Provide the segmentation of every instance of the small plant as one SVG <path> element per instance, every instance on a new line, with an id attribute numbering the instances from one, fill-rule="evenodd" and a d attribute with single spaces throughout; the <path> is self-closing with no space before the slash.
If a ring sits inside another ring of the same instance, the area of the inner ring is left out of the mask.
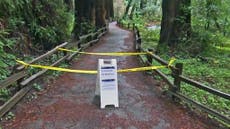
<path id="1" fill-rule="evenodd" d="M 40 70 L 32 67 L 29 67 L 28 70 L 29 75 L 33 75 L 35 73 L 39 71 Z"/>
<path id="2" fill-rule="evenodd" d="M 28 103 L 34 100 L 34 99 L 38 99 L 36 98 L 38 97 L 36 93 L 35 92 L 33 93 L 32 94 L 27 96 L 26 99 L 27 97 L 27 103 Z"/>
<path id="3" fill-rule="evenodd" d="M 15 118 L 15 114 L 14 114 L 11 112 L 9 112 L 6 116 L 6 118 L 4 119 L 9 120 L 13 120 L 11 119 Z"/>
<path id="4" fill-rule="evenodd" d="M 35 84 L 34 82 L 33 87 L 36 91 L 42 91 L 41 85 L 40 85 L 36 83 Z"/>
<path id="5" fill-rule="evenodd" d="M 7 89 L 3 88 L 4 89 L 0 89 L 0 100 L 5 102 L 6 101 L 10 98 L 10 93 Z"/>

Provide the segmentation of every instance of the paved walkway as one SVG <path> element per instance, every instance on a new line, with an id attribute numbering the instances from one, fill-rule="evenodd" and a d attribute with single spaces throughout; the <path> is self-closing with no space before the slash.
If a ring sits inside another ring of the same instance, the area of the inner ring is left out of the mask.
<path id="1" fill-rule="evenodd" d="M 174 103 L 169 99 L 161 94 L 161 92 L 157 89 L 156 84 L 152 77 L 142 72 L 137 73 L 126 73 L 118 75 L 119 85 L 119 93 L 120 107 L 115 109 L 113 108 L 108 108 L 101 110 L 94 102 L 94 96 L 96 79 L 96 75 L 91 75 L 67 73 L 62 74 L 46 91 L 39 95 L 38 98 L 28 103 L 19 103 L 16 107 L 16 119 L 3 123 L 3 128 L 6 129 L 211 129 L 216 127 L 211 125 L 192 113 L 185 109 L 180 105 Z M 99 41 L 100 42 L 86 51 L 94 52 L 102 52 L 133 51 L 133 36 L 131 32 L 121 29 L 113 23 L 110 26 L 110 30 L 108 34 Z M 99 58 L 112 58 L 110 57 L 102 57 L 98 56 L 82 55 L 77 61 L 72 64 L 73 69 L 97 69 L 97 62 Z M 118 68 L 131 68 L 140 66 L 138 59 L 134 56 L 132 57 L 115 57 L 118 61 Z"/>

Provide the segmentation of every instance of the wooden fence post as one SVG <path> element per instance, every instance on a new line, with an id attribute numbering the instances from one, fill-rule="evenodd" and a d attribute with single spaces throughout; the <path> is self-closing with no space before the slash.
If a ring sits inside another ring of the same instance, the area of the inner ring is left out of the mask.
<path id="1" fill-rule="evenodd" d="M 141 50 L 141 45 L 142 41 L 140 37 L 139 36 L 136 43 L 137 47 L 136 48 L 139 53 Z"/>
<path id="2" fill-rule="evenodd" d="M 137 50 L 140 51 L 141 51 L 141 45 L 142 41 L 139 30 L 137 28 L 137 34 L 136 32 L 137 36 Z"/>
<path id="3" fill-rule="evenodd" d="M 16 89 L 18 91 L 20 91 L 23 87 L 22 88 L 21 83 L 24 79 L 25 78 L 20 78 L 22 79 L 17 80 L 17 85 L 18 85 Z M 18 70 L 18 72 L 19 72 L 19 71 Z"/>
<path id="4" fill-rule="evenodd" d="M 81 48 L 81 44 L 82 42 L 79 36 L 78 38 L 79 42 L 77 42 L 77 48 L 80 49 Z"/>
<path id="5" fill-rule="evenodd" d="M 181 80 L 179 76 L 182 75 L 183 69 L 183 64 L 182 63 L 178 63 L 174 66 L 178 69 L 173 71 L 175 73 L 173 73 L 175 76 L 174 80 L 174 84 L 176 87 L 176 91 L 180 91 L 181 84 Z"/>
<path id="6" fill-rule="evenodd" d="M 90 41 L 94 40 L 94 39 L 92 35 L 90 35 Z M 93 43 L 90 43 L 90 46 L 93 46 Z M 107 29 L 104 30 L 107 31 Z M 107 28 L 107 25 L 106 26 Z"/>
<path id="7" fill-rule="evenodd" d="M 68 55 L 67 54 L 67 51 L 63 51 L 64 56 Z"/>
<path id="8" fill-rule="evenodd" d="M 175 93 L 178 92 L 180 92 L 181 84 L 181 80 L 179 76 L 182 75 L 183 69 L 183 64 L 182 63 L 178 63 L 175 65 L 176 69 L 171 71 L 173 72 L 172 73 L 174 77 L 174 87 L 172 87 L 168 90 L 170 90 Z M 171 97 L 173 98 L 171 99 L 176 100 L 176 97 L 174 96 Z"/>

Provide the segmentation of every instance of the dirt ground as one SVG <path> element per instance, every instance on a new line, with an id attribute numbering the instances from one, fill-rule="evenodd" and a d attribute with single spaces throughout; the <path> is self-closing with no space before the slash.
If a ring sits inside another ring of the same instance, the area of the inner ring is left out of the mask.
<path id="1" fill-rule="evenodd" d="M 128 73 L 118 74 L 119 96 L 119 108 L 114 108 L 110 107 L 102 110 L 94 101 L 94 95 L 96 84 L 96 75 L 79 74 L 69 73 L 64 73 L 54 81 L 54 83 L 44 92 L 38 96 L 38 98 L 28 103 L 21 102 L 16 105 L 15 113 L 16 117 L 14 120 L 3 122 L 2 125 L 3 129 L 212 129 L 216 128 L 214 125 L 206 121 L 185 108 L 181 105 L 173 103 L 170 99 L 164 96 L 156 87 L 156 83 L 152 77 L 142 72 L 138 72 L 134 73 Z M 110 30 L 96 45 L 86 50 L 92 52 L 104 52 L 133 51 L 133 36 L 131 32 L 122 29 L 116 26 L 116 23 L 110 23 Z M 98 56 L 82 55 L 77 61 L 73 62 L 71 68 L 74 69 L 84 69 L 93 70 L 97 69 L 98 59 L 113 58 L 117 59 L 118 63 L 118 69 L 136 67 L 141 66 L 136 56 L 124 57 L 106 57 Z"/>

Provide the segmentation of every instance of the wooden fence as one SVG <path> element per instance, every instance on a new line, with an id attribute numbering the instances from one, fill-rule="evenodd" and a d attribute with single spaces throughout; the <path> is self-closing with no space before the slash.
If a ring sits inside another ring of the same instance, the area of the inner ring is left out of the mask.
<path id="1" fill-rule="evenodd" d="M 40 77 L 49 70 L 44 69 L 38 72 L 32 74 L 23 66 L 16 66 L 16 72 L 12 75 L 4 80 L 0 82 L 0 89 L 14 89 L 14 92 L 11 98 L 2 105 L 0 107 L 0 118 L 4 115 L 17 103 L 32 89 L 34 80 Z M 53 49 L 38 57 L 29 62 L 29 64 L 38 63 L 46 59 L 49 59 L 53 57 L 51 56 L 55 55 L 59 58 L 53 63 L 48 65 L 51 66 L 56 66 L 62 62 L 65 61 L 71 61 L 71 59 L 79 53 L 75 52 L 77 53 L 67 54 L 66 52 L 60 51 L 59 52 L 58 48 L 76 48 L 80 51 L 81 51 L 94 44 L 108 31 L 108 24 L 101 28 L 95 32 L 82 36 L 80 36 L 80 40 L 76 42 L 72 43 L 70 43 L 66 42 L 58 46 L 57 46 Z"/>
<path id="2" fill-rule="evenodd" d="M 155 70 L 151 73 L 153 74 L 155 73 L 161 77 L 169 86 L 167 93 L 171 95 L 173 99 L 177 98 L 187 103 L 191 104 L 197 108 L 211 115 L 220 119 L 228 124 L 230 124 L 230 118 L 200 103 L 195 101 L 184 95 L 180 92 L 181 84 L 183 82 L 197 88 L 205 91 L 209 93 L 220 97 L 226 99 L 230 101 L 230 94 L 225 93 L 217 90 L 194 80 L 188 78 L 182 75 L 183 69 L 183 64 L 181 63 L 177 63 L 174 67 L 170 67 L 171 72 L 170 76 L 174 79 L 173 83 L 172 80 L 171 82 L 168 76 L 159 70 Z M 149 52 L 153 53 L 151 49 L 147 50 L 144 50 L 141 46 L 142 42 L 140 33 L 138 27 L 133 24 L 127 23 L 129 24 L 122 24 L 119 20 L 118 23 L 121 27 L 129 28 L 127 29 L 133 29 L 133 31 L 135 39 L 135 45 L 134 45 L 137 51 L 145 52 Z M 158 56 L 154 54 L 150 54 L 146 56 L 147 60 L 146 62 L 143 58 L 140 58 L 145 65 L 152 65 L 152 61 L 154 60 L 158 62 L 163 65 L 168 65 L 168 62 L 164 60 Z"/>

